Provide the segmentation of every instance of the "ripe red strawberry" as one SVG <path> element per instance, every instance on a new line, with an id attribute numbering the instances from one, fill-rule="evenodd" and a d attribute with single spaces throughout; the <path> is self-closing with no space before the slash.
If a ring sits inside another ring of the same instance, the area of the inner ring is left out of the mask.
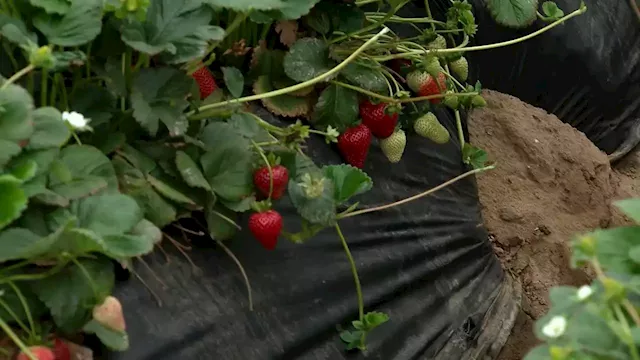
<path id="1" fill-rule="evenodd" d="M 210 71 L 206 66 L 202 66 L 202 67 L 195 71 L 191 75 L 195 80 L 199 86 L 201 99 L 205 99 L 210 95 L 217 89 L 217 85 Z"/>
<path id="2" fill-rule="evenodd" d="M 268 250 L 273 250 L 276 246 L 278 239 L 283 227 L 281 214 L 274 210 L 268 210 L 264 212 L 253 213 L 250 217 L 248 223 L 249 229 L 253 235 L 262 245 L 262 246 Z"/>
<path id="3" fill-rule="evenodd" d="M 420 71 L 415 71 L 407 75 L 407 83 L 410 89 L 411 89 L 420 96 L 426 96 L 440 94 L 446 92 L 446 77 L 444 73 L 440 73 L 437 78 L 437 83 L 434 78 L 426 72 Z M 431 103 L 437 104 L 441 102 L 441 98 L 430 99 Z"/>
<path id="4" fill-rule="evenodd" d="M 273 189 L 271 198 L 275 200 L 281 198 L 287 187 L 289 178 L 288 171 L 283 165 L 272 166 L 273 182 Z M 269 196 L 270 184 L 269 168 L 267 166 L 263 166 L 254 172 L 253 177 L 254 184 L 261 194 L 267 197 Z"/>
<path id="5" fill-rule="evenodd" d="M 363 124 L 359 124 L 359 125 L 349 128 L 338 137 L 338 147 L 346 162 L 355 167 L 359 168 L 363 168 L 368 153 L 371 142 L 371 132 L 369 128 Z"/>
<path id="6" fill-rule="evenodd" d="M 383 139 L 389 137 L 394 131 L 397 124 L 399 115 L 397 112 L 389 113 L 387 109 L 388 105 L 387 103 L 374 104 L 367 100 L 360 103 L 359 110 L 360 116 L 362 119 L 362 123 L 369 128 L 374 136 Z"/>
<path id="7" fill-rule="evenodd" d="M 66 342 L 58 338 L 57 337 L 54 341 L 54 347 L 53 352 L 55 356 L 55 360 L 71 360 L 71 355 L 69 347 Z"/>
<path id="8" fill-rule="evenodd" d="M 93 316 L 94 320 L 106 327 L 119 332 L 125 332 L 126 326 L 122 306 L 118 299 L 112 296 L 107 296 L 103 303 L 94 307 L 93 312 Z"/>
<path id="9" fill-rule="evenodd" d="M 56 360 L 54 354 L 50 348 L 42 346 L 32 346 L 28 348 L 37 360 Z M 17 356 L 16 360 L 30 360 L 30 357 L 23 352 L 22 352 Z"/>

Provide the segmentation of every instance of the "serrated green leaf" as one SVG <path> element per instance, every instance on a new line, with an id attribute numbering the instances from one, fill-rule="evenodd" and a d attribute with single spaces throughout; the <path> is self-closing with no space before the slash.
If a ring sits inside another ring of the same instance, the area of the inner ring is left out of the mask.
<path id="1" fill-rule="evenodd" d="M 253 11 L 250 15 L 252 21 L 260 23 L 265 23 L 276 20 L 295 20 L 309 13 L 309 11 L 321 0 L 281 0 L 283 5 L 271 11 Z"/>
<path id="2" fill-rule="evenodd" d="M 174 135 L 182 135 L 186 130 L 187 121 L 183 112 L 189 104 L 185 99 L 191 89 L 193 80 L 184 73 L 172 68 L 148 68 L 141 71 L 134 79 L 131 97 L 134 118 L 150 135 L 155 136 L 159 128 L 159 123 L 163 122 Z"/>
<path id="3" fill-rule="evenodd" d="M 303 82 L 321 75 L 329 71 L 332 67 L 329 60 L 329 54 L 327 46 L 321 39 L 313 38 L 303 38 L 294 43 L 284 58 L 284 70 L 287 76 L 296 81 Z"/>
<path id="4" fill-rule="evenodd" d="M 34 6 L 44 9 L 47 13 L 52 14 L 58 14 L 62 15 L 69 11 L 71 7 L 71 0 L 28 0 Z"/>
<path id="5" fill-rule="evenodd" d="M 300 183 L 296 181 L 289 181 L 288 188 L 288 192 L 292 203 L 303 218 L 314 224 L 320 224 L 326 226 L 330 226 L 335 223 L 336 215 L 336 203 L 334 199 L 335 192 L 333 182 L 329 179 L 325 179 L 323 193 L 319 196 L 314 198 L 308 197 Z"/>
<path id="6" fill-rule="evenodd" d="M 329 165 L 322 168 L 324 175 L 334 183 L 334 199 L 337 204 L 342 204 L 352 197 L 368 191 L 373 187 L 373 181 L 369 176 L 360 169 L 347 165 Z"/>
<path id="7" fill-rule="evenodd" d="M 16 142 L 27 139 L 33 134 L 33 111 L 34 105 L 30 94 L 24 88 L 11 84 L 0 90 L 0 139 Z"/>
<path id="8" fill-rule="evenodd" d="M 176 154 L 176 165 L 183 179 L 189 186 L 201 188 L 211 192 L 211 187 L 205 178 L 196 162 L 188 155 L 182 151 L 178 151 Z"/>
<path id="9" fill-rule="evenodd" d="M 67 183 L 72 181 L 74 177 L 69 168 L 66 164 L 56 158 L 50 165 L 49 174 L 49 186 L 60 184 Z"/>
<path id="10" fill-rule="evenodd" d="M 561 10 L 555 2 L 551 1 L 545 1 L 542 5 L 543 12 L 546 16 L 551 18 L 554 19 L 559 19 L 563 17 L 565 12 Z"/>
<path id="11" fill-rule="evenodd" d="M 143 212 L 135 201 L 131 197 L 121 194 L 103 194 L 82 199 L 72 204 L 71 211 L 78 219 L 78 226 L 93 231 L 100 236 L 120 235 L 128 232 L 142 220 L 143 216 Z"/>
<path id="12" fill-rule="evenodd" d="M 225 207 L 235 212 L 245 212 L 251 209 L 251 205 L 256 201 L 255 195 L 250 196 L 245 198 L 239 201 L 233 202 L 227 201 L 223 199 L 220 199 L 220 203 Z"/>
<path id="13" fill-rule="evenodd" d="M 364 320 L 365 328 L 370 331 L 376 328 L 385 323 L 389 320 L 389 316 L 386 314 L 381 312 L 377 312 L 369 312 L 364 315 Z"/>
<path id="14" fill-rule="evenodd" d="M 67 125 L 63 122 L 61 113 L 57 109 L 50 107 L 37 108 L 33 113 L 34 125 L 34 132 L 31 137 L 27 148 L 31 150 L 52 147 L 60 147 L 67 142 L 71 134 L 71 133 Z"/>
<path id="15" fill-rule="evenodd" d="M 3 24 L 0 21 L 0 34 L 9 41 L 19 46 L 27 52 L 31 51 L 37 48 L 37 36 L 34 34 L 29 32 L 26 28 L 22 22 L 14 23 L 7 23 Z M 16 19 L 15 21 L 20 21 Z"/>
<path id="16" fill-rule="evenodd" d="M 487 6 L 492 16 L 496 22 L 502 25 L 514 28 L 520 28 L 528 26 L 536 20 L 537 14 L 538 0 L 486 0 Z"/>
<path id="17" fill-rule="evenodd" d="M 278 116 L 295 117 L 307 114 L 310 109 L 310 102 L 308 98 L 294 96 L 290 94 L 284 94 L 278 96 L 262 99 L 262 103 L 269 111 Z M 254 94 L 261 94 L 276 90 L 271 82 L 270 76 L 260 76 L 253 85 Z"/>
<path id="18" fill-rule="evenodd" d="M 204 3 L 211 5 L 215 7 L 232 9 L 233 10 L 243 12 L 248 12 L 251 10 L 272 10 L 277 9 L 283 6 L 283 1 L 279 0 L 263 0 L 259 1 L 251 0 L 204 0 Z"/>
<path id="19" fill-rule="evenodd" d="M 251 194 L 253 188 L 252 171 L 252 156 L 248 140 L 241 136 L 227 123 L 214 123 L 208 125 L 204 130 L 200 138 L 208 150 L 202 155 L 200 160 L 205 176 L 214 192 L 221 197 L 231 201 L 237 201 Z"/>
<path id="20" fill-rule="evenodd" d="M 5 227 L 20 216 L 22 212 L 26 209 L 28 199 L 21 187 L 22 181 L 10 175 L 0 175 L 0 229 Z"/>
<path id="21" fill-rule="evenodd" d="M 102 87 L 97 87 L 108 92 L 109 90 L 118 96 L 127 96 L 126 84 L 126 80 L 121 67 L 121 58 L 113 56 L 107 58 L 103 68 L 98 66 L 95 67 L 96 73 L 105 79 L 108 90 Z M 75 105 L 73 108 L 76 109 Z M 80 112 L 84 114 L 81 110 Z"/>
<path id="22" fill-rule="evenodd" d="M 342 75 L 351 83 L 362 88 L 378 93 L 388 93 L 388 89 L 386 77 L 378 69 L 372 68 L 372 65 L 368 66 L 358 63 L 350 63 L 339 73 Z"/>
<path id="23" fill-rule="evenodd" d="M 142 152 L 133 147 L 128 144 L 124 144 L 124 145 L 119 152 L 120 157 L 121 156 L 131 163 L 135 168 L 139 170 L 144 174 L 148 174 L 155 170 L 157 166 L 155 161 L 148 156 Z"/>
<path id="24" fill-rule="evenodd" d="M 39 241 L 42 238 L 28 229 L 13 227 L 0 232 L 0 261 L 3 262 L 10 260 L 14 260 L 22 258 L 26 254 L 28 253 L 28 249 Z"/>
<path id="25" fill-rule="evenodd" d="M 607 229 L 603 229 L 594 231 L 585 235 L 594 240 L 596 255 L 602 267 L 606 270 L 615 273 L 635 273 L 640 272 L 640 264 L 636 263 L 629 258 L 629 252 L 637 245 L 640 238 L 640 226 L 629 226 Z M 584 253 L 579 246 L 573 246 L 573 257 L 572 261 L 574 264 L 578 261 L 591 259 L 591 254 Z"/>
<path id="26" fill-rule="evenodd" d="M 47 14 L 38 14 L 33 21 L 34 26 L 46 36 L 50 44 L 68 47 L 77 46 L 85 44 L 96 38 L 101 31 L 102 27 L 102 1 L 98 0 L 72 0 L 70 8 L 61 16 L 54 16 Z"/>
<path id="27" fill-rule="evenodd" d="M 113 166 L 107 157 L 101 151 L 94 147 L 86 145 L 71 145 L 66 147 L 61 151 L 59 160 L 66 165 L 72 175 L 73 179 L 87 179 L 91 177 L 102 177 L 107 183 L 106 192 L 118 192 L 118 183 Z"/>
<path id="28" fill-rule="evenodd" d="M 146 219 L 143 219 L 131 230 L 131 234 L 137 236 L 143 237 L 144 239 L 152 244 L 159 244 L 162 239 L 162 231 L 150 221 Z"/>
<path id="29" fill-rule="evenodd" d="M 640 224 L 640 198 L 634 198 L 632 199 L 627 199 L 614 202 L 614 205 L 617 207 L 629 217 L 636 222 Z"/>
<path id="30" fill-rule="evenodd" d="M 129 347 L 129 341 L 128 336 L 126 332 L 120 332 L 110 329 L 106 327 L 94 320 L 90 320 L 82 329 L 84 332 L 88 333 L 95 334 L 106 347 L 112 350 L 117 351 L 126 351 Z"/>
<path id="31" fill-rule="evenodd" d="M 56 193 L 51 190 L 47 189 L 43 186 L 39 189 L 34 189 L 30 194 L 33 198 L 33 199 L 42 204 L 53 206 L 62 207 L 68 207 L 70 200 Z"/>
<path id="32" fill-rule="evenodd" d="M 16 143 L 11 141 L 0 139 L 0 169 L 11 160 L 14 156 L 18 155 L 21 151 L 21 147 Z"/>
<path id="33" fill-rule="evenodd" d="M 325 128 L 330 125 L 340 131 L 352 125 L 357 119 L 359 113 L 358 96 L 355 91 L 332 84 L 323 90 L 315 106 L 313 117 L 314 125 Z"/>
<path id="34" fill-rule="evenodd" d="M 10 176 L 11 175 L 16 178 L 22 182 L 30 181 L 36 175 L 37 167 L 37 163 L 34 161 L 23 162 L 20 166 L 13 167 L 10 172 Z"/>
<path id="35" fill-rule="evenodd" d="M 116 100 L 112 93 L 105 88 L 94 84 L 81 85 L 77 88 L 71 101 L 71 108 L 87 117 L 91 119 L 90 125 L 95 128 L 103 124 L 108 123 L 116 109 Z"/>
<path id="36" fill-rule="evenodd" d="M 233 114 L 227 121 L 239 134 L 247 138 L 252 139 L 257 142 L 264 141 L 268 141 L 273 139 L 266 130 L 259 125 L 255 117 L 248 113 L 242 112 Z"/>
<path id="37" fill-rule="evenodd" d="M 177 202 L 192 205 L 196 205 L 195 202 L 185 195 L 163 182 L 150 175 L 147 175 L 147 181 L 151 184 L 154 189 L 167 198 Z"/>
<path id="38" fill-rule="evenodd" d="M 14 288 L 5 283 L 0 286 L 0 294 L 3 294 L 0 298 L 2 305 L 0 305 L 0 317 L 9 323 L 13 323 L 17 320 L 24 322 L 28 321 L 28 317 L 20 297 Z M 14 285 L 24 301 L 27 308 L 32 318 L 38 318 L 46 314 L 46 307 L 30 289 L 24 283 L 16 282 Z M 11 314 L 6 310 L 5 306 L 11 310 Z"/>
<path id="39" fill-rule="evenodd" d="M 470 165 L 475 169 L 483 168 L 488 160 L 488 154 L 483 150 L 472 145 L 466 142 L 463 147 L 462 154 L 464 163 Z"/>
<path id="40" fill-rule="evenodd" d="M 87 58 L 85 53 L 81 51 L 64 51 L 60 52 L 55 52 L 52 54 L 54 61 L 53 67 L 49 70 L 55 71 L 59 71 L 67 69 L 73 65 L 78 66 L 82 66 L 86 62 Z"/>
<path id="41" fill-rule="evenodd" d="M 242 73 L 237 68 L 233 67 L 222 67 L 221 69 L 223 73 L 224 81 L 227 88 L 233 97 L 238 98 L 242 96 L 244 85 L 244 77 Z"/>
<path id="42" fill-rule="evenodd" d="M 61 271 L 50 276 L 45 279 L 30 282 L 31 289 L 49 309 L 56 325 L 66 331 L 72 332 L 80 328 L 90 319 L 92 308 L 100 302 L 106 296 L 111 293 L 115 283 L 113 267 L 111 261 L 104 259 L 83 259 L 78 261 L 78 265 L 74 263 L 69 265 Z M 88 277 L 92 278 L 90 283 Z"/>
<path id="43" fill-rule="evenodd" d="M 202 1 L 184 0 L 155 0 L 148 7 L 145 21 L 141 22 L 131 19 L 127 20 L 122 29 L 122 39 L 126 44 L 139 51 L 152 56 L 162 53 L 163 61 L 170 63 L 181 63 L 203 57 L 209 42 L 222 40 L 225 34 L 224 30 L 217 26 L 210 25 L 213 14 L 212 9 L 202 5 Z"/>
<path id="44" fill-rule="evenodd" d="M 209 235 L 214 239 L 222 241 L 230 239 L 237 233 L 238 227 L 235 223 L 237 221 L 238 217 L 235 212 L 216 204 L 213 206 L 208 206 L 205 212 L 205 217 L 207 224 Z"/>
<path id="45" fill-rule="evenodd" d="M 51 187 L 51 191 L 59 195 L 68 200 L 74 200 L 93 195 L 108 188 L 108 184 L 105 179 L 101 177 L 88 175 L 82 178 L 76 178 L 68 182 L 59 184 Z"/>

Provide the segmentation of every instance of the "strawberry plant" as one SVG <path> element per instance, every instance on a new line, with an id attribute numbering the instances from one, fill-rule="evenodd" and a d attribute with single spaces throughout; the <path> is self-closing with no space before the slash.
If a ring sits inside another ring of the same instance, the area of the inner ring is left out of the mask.
<path id="1" fill-rule="evenodd" d="M 564 286 L 552 288 L 550 292 L 551 308 L 548 313 L 537 321 L 535 327 L 536 335 L 545 343 L 530 351 L 525 360 L 548 359 L 557 360 L 590 359 L 640 359 L 640 321 L 638 296 L 640 292 L 638 281 L 640 258 L 640 199 L 621 200 L 614 204 L 631 219 L 635 221 L 636 225 L 596 230 L 590 233 L 576 237 L 572 244 L 572 263 L 574 267 L 588 266 L 594 271 L 596 278 L 593 283 L 579 288 Z"/>
<path id="2" fill-rule="evenodd" d="M 1 0 L 0 5 L 0 299 L 0 326 L 16 347 L 2 351 L 32 360 L 65 352 L 63 338 L 82 333 L 94 334 L 111 350 L 126 350 L 128 343 L 123 306 L 111 294 L 115 285 L 114 268 L 120 267 L 135 273 L 133 264 L 168 241 L 182 251 L 183 247 L 163 230 L 172 227 L 189 232 L 205 230 L 222 249 L 241 227 L 247 225 L 255 238 L 235 241 L 257 241 L 267 250 L 276 249 L 280 237 L 301 244 L 325 228 L 333 228 L 352 268 L 359 310 L 350 327 L 339 335 L 349 349 L 365 349 L 367 334 L 389 319 L 382 312 L 366 312 L 355 261 L 338 223 L 343 219 L 383 210 L 427 196 L 463 178 L 493 168 L 485 163 L 486 154 L 465 142 L 459 110 L 485 106 L 480 84 L 470 85 L 465 52 L 485 50 L 524 41 L 586 11 L 585 5 L 566 15 L 546 2 L 539 18 L 552 23 L 527 36 L 497 44 L 468 46 L 477 29 L 470 5 L 465 1 L 453 1 L 444 21 L 433 19 L 426 2 L 427 17 L 410 19 L 398 15 L 409 0 L 322 1 L 318 0 Z M 414 132 L 440 145 L 449 142 L 450 134 L 431 111 L 445 105 L 455 114 L 462 158 L 472 169 L 432 189 L 391 204 L 359 209 L 356 197 L 374 188 L 372 180 L 364 171 L 370 146 L 379 146 L 392 164 L 412 149 L 409 134 Z M 526 26 L 537 17 L 537 1 L 487 1 L 497 21 L 508 26 Z M 348 164 L 316 164 L 305 153 L 305 141 L 319 135 L 335 145 Z M 298 212 L 300 228 L 286 229 L 274 203 L 287 195 Z M 203 229 L 184 229 L 178 221 L 198 212 L 206 219 Z M 282 127 L 264 120 L 259 104 L 275 115 L 296 120 Z M 401 38 L 386 25 L 409 24 L 416 34 Z"/>

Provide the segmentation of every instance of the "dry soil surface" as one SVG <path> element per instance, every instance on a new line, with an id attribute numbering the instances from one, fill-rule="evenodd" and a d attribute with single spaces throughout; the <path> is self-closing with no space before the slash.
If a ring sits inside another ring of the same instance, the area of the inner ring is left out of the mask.
<path id="1" fill-rule="evenodd" d="M 498 162 L 497 168 L 478 177 L 479 191 L 484 219 L 496 253 L 506 270 L 521 281 L 524 295 L 522 307 L 511 335 L 498 360 L 520 360 L 538 343 L 532 331 L 534 321 L 545 313 L 549 307 L 548 290 L 555 285 L 581 285 L 590 281 L 590 275 L 582 270 L 571 269 L 569 243 L 574 235 L 597 228 L 621 224 L 627 220 L 610 205 L 614 200 L 639 195 L 640 153 L 625 159 L 618 169 L 612 170 L 606 155 L 591 143 L 585 135 L 543 110 L 527 104 L 512 96 L 486 90 L 485 97 L 489 106 L 472 112 L 469 124 L 471 142 L 487 151 L 491 159 Z"/>

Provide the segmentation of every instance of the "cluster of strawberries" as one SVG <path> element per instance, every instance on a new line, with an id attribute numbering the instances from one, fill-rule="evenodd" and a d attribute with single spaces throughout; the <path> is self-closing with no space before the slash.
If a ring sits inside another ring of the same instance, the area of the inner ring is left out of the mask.
<path id="1" fill-rule="evenodd" d="M 126 328 L 122 306 L 118 299 L 112 296 L 107 296 L 102 304 L 95 306 L 92 313 L 93 320 L 111 331 L 123 333 Z M 52 346 L 42 345 L 29 346 L 28 350 L 37 360 L 71 360 L 71 351 L 67 342 L 59 338 L 54 338 Z M 31 359 L 26 352 L 20 352 L 15 360 L 29 360 Z"/>

